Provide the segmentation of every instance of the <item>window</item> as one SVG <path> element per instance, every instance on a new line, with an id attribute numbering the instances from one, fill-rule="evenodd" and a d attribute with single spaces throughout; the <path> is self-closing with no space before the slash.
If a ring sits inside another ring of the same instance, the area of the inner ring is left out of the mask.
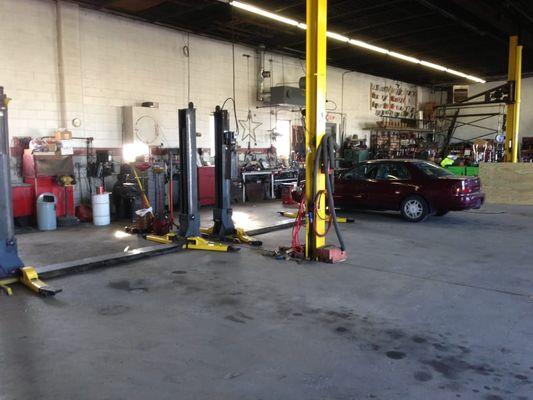
<path id="1" fill-rule="evenodd" d="M 291 122 L 287 120 L 278 120 L 275 127 L 274 131 L 280 135 L 276 138 L 274 138 L 275 142 L 275 145 L 278 157 L 282 157 L 288 160 L 290 155 L 291 147 L 290 138 L 291 140 Z"/>
<path id="2" fill-rule="evenodd" d="M 344 178 L 349 180 L 364 179 L 374 179 L 378 168 L 378 164 L 364 163 L 357 166 L 344 174 Z"/>
<path id="3" fill-rule="evenodd" d="M 437 178 L 438 177 L 450 176 L 454 175 L 445 169 L 434 164 L 428 162 L 424 162 L 422 163 L 417 163 L 415 164 L 417 168 L 423 172 L 426 176 Z"/>
<path id="4" fill-rule="evenodd" d="M 407 168 L 404 164 L 400 163 L 381 163 L 378 170 L 377 174 L 376 179 L 381 180 L 406 180 L 410 179 L 410 175 Z"/>

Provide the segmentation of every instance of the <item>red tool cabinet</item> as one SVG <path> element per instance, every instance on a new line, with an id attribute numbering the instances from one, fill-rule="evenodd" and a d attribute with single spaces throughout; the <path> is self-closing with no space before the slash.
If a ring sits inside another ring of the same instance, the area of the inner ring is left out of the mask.
<path id="1" fill-rule="evenodd" d="M 74 215 L 74 195 L 73 186 L 63 186 L 58 184 L 56 180 L 57 176 L 70 175 L 74 174 L 73 169 L 72 156 L 43 155 L 33 154 L 23 154 L 23 177 L 24 183 L 31 185 L 32 189 L 31 193 L 33 197 L 31 201 L 31 207 L 34 215 L 36 198 L 41 194 L 46 192 L 55 194 L 56 200 L 56 216 L 63 217 L 67 215 L 66 204 L 68 204 L 69 215 Z M 65 203 L 65 195 L 68 199 Z M 25 192 L 26 196 L 30 192 Z"/>
<path id="2" fill-rule="evenodd" d="M 35 197 L 33 187 L 32 185 L 23 183 L 19 184 L 12 184 L 12 204 L 13 214 L 14 218 L 33 216 L 35 207 L 34 201 Z"/>
<path id="3" fill-rule="evenodd" d="M 200 206 L 207 206 L 215 204 L 215 167 L 211 166 L 207 166 L 203 167 L 198 167 L 198 198 Z"/>

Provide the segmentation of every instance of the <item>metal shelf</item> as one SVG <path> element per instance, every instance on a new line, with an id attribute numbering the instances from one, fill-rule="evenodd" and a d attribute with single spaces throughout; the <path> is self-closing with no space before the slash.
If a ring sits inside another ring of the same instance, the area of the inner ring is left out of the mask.
<path id="1" fill-rule="evenodd" d="M 369 127 L 363 128 L 363 130 L 374 131 L 378 131 L 382 132 L 389 131 L 404 132 L 425 133 L 434 133 L 434 130 L 418 128 L 400 127 L 381 127 L 375 126 L 377 127 Z"/>

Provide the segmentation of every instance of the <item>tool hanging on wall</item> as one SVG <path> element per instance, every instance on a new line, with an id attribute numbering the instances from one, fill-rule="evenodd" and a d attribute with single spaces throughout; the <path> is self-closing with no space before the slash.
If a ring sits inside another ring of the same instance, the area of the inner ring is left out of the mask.
<path id="1" fill-rule="evenodd" d="M 250 244 L 255 246 L 259 246 L 263 243 L 245 234 L 244 229 L 235 227 L 232 217 L 233 211 L 231 207 L 231 191 L 232 181 L 238 176 L 238 167 L 237 162 L 235 133 L 229 130 L 229 118 L 228 111 L 216 106 L 214 114 L 215 154 L 215 207 L 213 210 L 213 215 L 214 227 L 207 229 L 202 229 L 203 233 L 209 236 L 213 236 L 222 241 L 229 240 L 240 243 Z"/>
<path id="2" fill-rule="evenodd" d="M 53 288 L 45 283 L 38 279 L 37 273 L 33 267 L 26 267 L 20 258 L 18 254 L 17 244 L 15 236 L 12 203 L 12 197 L 10 167 L 10 153 L 9 149 L 10 145 L 8 129 L 8 103 L 10 99 L 4 94 L 4 88 L 0 86 L 0 209 L 5 213 L 0 218 L 0 289 L 4 291 L 7 295 L 12 295 L 12 289 L 8 286 L 14 283 L 19 282 L 28 287 L 37 293 L 44 296 L 52 296 L 62 291 L 61 289 Z"/>

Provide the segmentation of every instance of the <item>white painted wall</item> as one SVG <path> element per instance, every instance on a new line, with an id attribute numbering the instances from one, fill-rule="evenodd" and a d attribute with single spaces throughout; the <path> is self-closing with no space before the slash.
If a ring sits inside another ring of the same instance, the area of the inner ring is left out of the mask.
<path id="1" fill-rule="evenodd" d="M 41 136 L 48 133 L 58 126 L 58 117 L 59 107 L 58 100 L 56 27 L 55 7 L 52 2 L 32 1 L 10 1 L 0 1 L 0 34 L 2 38 L 0 62 L 0 85 L 4 86 L 7 95 L 13 99 L 9 108 L 9 118 L 11 136 Z"/>
<path id="2" fill-rule="evenodd" d="M 209 147 L 212 141 L 209 135 L 209 113 L 219 104 L 232 95 L 232 44 L 193 35 L 190 36 L 190 59 L 184 56 L 182 49 L 187 43 L 187 35 L 181 32 L 80 8 L 70 3 L 61 3 L 58 14 L 54 0 L 1 0 L 0 5 L 0 33 L 2 37 L 3 54 L 0 58 L 0 83 L 13 100 L 10 106 L 11 136 L 43 136 L 66 124 L 76 136 L 94 136 L 96 147 L 117 147 L 121 145 L 122 120 L 120 107 L 147 101 L 159 102 L 162 114 L 163 130 L 167 145 L 177 145 L 177 109 L 187 106 L 187 70 L 190 61 L 190 98 L 197 108 L 197 130 L 203 134 L 198 146 Z M 258 146 L 263 147 L 271 145 L 266 131 L 275 126 L 275 116 L 270 115 L 269 109 L 257 109 L 255 82 L 256 60 L 254 49 L 235 45 L 236 93 L 238 119 L 246 119 L 248 107 L 252 109 L 255 119 L 263 124 L 258 130 Z M 362 127 L 377 120 L 369 108 L 369 88 L 371 82 L 388 83 L 385 79 L 358 73 L 350 73 L 345 76 L 344 111 L 347 115 L 347 134 L 363 134 Z M 286 83 L 295 84 L 304 73 L 305 61 L 267 53 L 266 59 L 273 58 L 274 84 Z M 328 72 L 328 89 L 327 98 L 336 102 L 338 112 L 341 106 L 341 79 L 343 70 L 329 67 Z M 298 114 L 283 111 L 277 116 L 281 119 L 298 119 Z M 76 130 L 69 124 L 73 117 L 79 117 L 84 124 Z M 243 54 L 250 54 L 250 76 L 247 78 L 247 61 Z M 419 88 L 420 98 L 426 97 L 425 89 Z M 231 121 L 233 127 L 235 122 L 232 114 Z"/>

